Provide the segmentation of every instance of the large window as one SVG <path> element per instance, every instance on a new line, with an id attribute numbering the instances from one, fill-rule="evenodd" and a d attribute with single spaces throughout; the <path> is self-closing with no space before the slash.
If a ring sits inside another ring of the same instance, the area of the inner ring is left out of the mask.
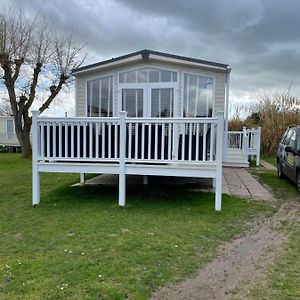
<path id="1" fill-rule="evenodd" d="M 142 69 L 135 70 L 123 72 L 122 71 L 119 75 L 119 83 L 146 83 L 151 82 L 149 83 L 168 82 L 176 82 L 177 80 L 177 72 L 166 70 L 150 68 L 144 68 Z"/>
<path id="2" fill-rule="evenodd" d="M 204 76 L 193 74 L 184 74 L 184 84 L 183 115 L 185 117 L 208 117 L 212 116 L 213 98 L 214 97 L 213 93 L 213 89 L 214 81 L 212 77 Z"/>
<path id="3" fill-rule="evenodd" d="M 113 80 L 112 76 L 107 76 L 109 77 L 104 77 L 99 79 L 87 81 L 87 115 L 90 117 L 113 117 Z"/>

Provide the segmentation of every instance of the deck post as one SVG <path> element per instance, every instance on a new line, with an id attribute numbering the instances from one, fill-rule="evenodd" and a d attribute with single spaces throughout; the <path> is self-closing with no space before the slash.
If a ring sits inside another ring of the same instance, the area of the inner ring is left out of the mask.
<path id="1" fill-rule="evenodd" d="M 39 115 L 39 111 L 32 111 L 32 204 L 37 206 L 40 202 L 40 174 L 38 171 L 38 165 L 37 167 L 38 159 L 39 135 L 38 130 L 37 119 Z"/>
<path id="2" fill-rule="evenodd" d="M 148 177 L 149 176 L 145 175 L 143 177 L 143 183 L 144 185 L 148 185 Z"/>
<path id="3" fill-rule="evenodd" d="M 257 142 L 256 147 L 257 151 L 256 156 L 256 166 L 259 166 L 260 164 L 260 153 L 261 137 L 261 127 L 258 127 L 256 133 L 257 134 L 256 139 L 256 144 Z"/>
<path id="4" fill-rule="evenodd" d="M 224 126 L 224 113 L 225 112 L 221 111 L 217 113 L 217 129 L 216 150 L 216 175 L 215 182 L 216 180 L 215 187 L 215 210 L 220 212 L 221 208 L 222 196 L 222 172 L 223 148 Z"/>
<path id="5" fill-rule="evenodd" d="M 85 183 L 85 173 L 80 173 L 80 183 L 83 184 Z"/>
<path id="6" fill-rule="evenodd" d="M 126 180 L 125 165 L 126 145 L 126 120 L 127 112 L 125 111 L 121 111 L 120 114 L 120 139 L 119 143 L 120 147 L 119 162 L 119 205 L 121 206 L 125 206 L 126 202 Z"/>

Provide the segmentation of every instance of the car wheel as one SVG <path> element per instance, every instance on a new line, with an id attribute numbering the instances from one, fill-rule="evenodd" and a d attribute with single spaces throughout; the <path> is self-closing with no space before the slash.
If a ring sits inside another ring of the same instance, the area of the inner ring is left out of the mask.
<path id="1" fill-rule="evenodd" d="M 300 192 L 300 171 L 298 171 L 297 176 L 297 187 L 299 194 Z"/>
<path id="2" fill-rule="evenodd" d="M 277 163 L 277 174 L 279 178 L 283 178 L 284 176 L 282 172 L 282 168 L 280 163 Z"/>

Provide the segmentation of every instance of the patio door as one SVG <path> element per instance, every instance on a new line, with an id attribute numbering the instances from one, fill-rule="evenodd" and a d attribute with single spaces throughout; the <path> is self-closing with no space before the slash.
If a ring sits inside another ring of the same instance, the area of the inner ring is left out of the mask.
<path id="1" fill-rule="evenodd" d="M 120 91 L 122 91 L 121 95 L 121 103 L 122 109 L 123 111 L 127 111 L 127 116 L 130 117 L 144 117 L 145 115 L 145 109 L 146 89 L 144 88 L 124 88 Z"/>
<path id="2" fill-rule="evenodd" d="M 175 87 L 162 87 L 155 84 L 147 84 L 143 85 L 138 85 L 137 88 L 129 87 L 122 87 L 120 91 L 120 95 L 119 102 L 121 105 L 121 110 L 127 111 L 127 117 L 142 117 L 147 118 L 151 117 L 156 118 L 163 118 L 165 117 L 170 118 L 178 116 L 177 101 L 177 96 L 175 93 Z"/>

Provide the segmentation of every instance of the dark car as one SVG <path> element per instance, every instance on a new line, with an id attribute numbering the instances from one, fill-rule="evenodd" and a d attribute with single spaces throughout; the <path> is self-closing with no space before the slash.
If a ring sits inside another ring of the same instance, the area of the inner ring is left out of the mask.
<path id="1" fill-rule="evenodd" d="M 285 176 L 295 183 L 296 183 L 299 192 L 300 194 L 300 125 L 295 126 L 290 126 L 286 131 L 283 136 L 278 148 L 277 155 L 277 168 L 278 176 L 281 178 Z"/>

